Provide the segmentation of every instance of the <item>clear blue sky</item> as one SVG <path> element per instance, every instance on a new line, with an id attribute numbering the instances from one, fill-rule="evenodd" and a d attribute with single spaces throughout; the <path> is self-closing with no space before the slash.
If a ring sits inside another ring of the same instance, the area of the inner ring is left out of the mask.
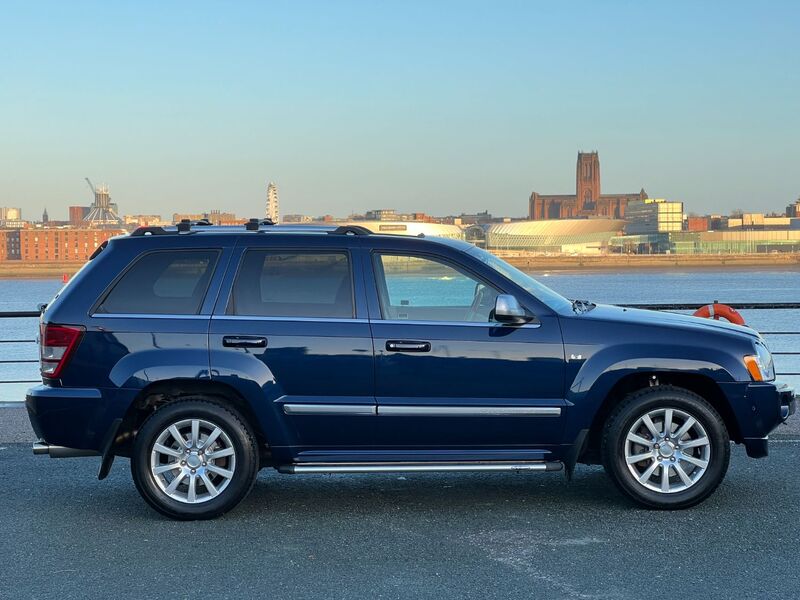
<path id="1" fill-rule="evenodd" d="M 246 216 L 262 214 L 267 180 L 278 183 L 283 213 L 338 214 L 381 206 L 443 214 L 488 209 L 495 214 L 524 215 L 530 192 L 573 193 L 576 151 L 599 149 L 604 193 L 647 190 L 650 195 L 685 201 L 687 211 L 780 210 L 800 195 L 800 2 L 437 2 L 398 2 L 4 2 L 0 14 L 0 205 L 22 206 L 26 217 L 37 215 L 46 204 L 53 218 L 65 218 L 68 204 L 86 203 L 90 195 L 83 176 L 108 184 L 123 213 L 227 209 Z"/>

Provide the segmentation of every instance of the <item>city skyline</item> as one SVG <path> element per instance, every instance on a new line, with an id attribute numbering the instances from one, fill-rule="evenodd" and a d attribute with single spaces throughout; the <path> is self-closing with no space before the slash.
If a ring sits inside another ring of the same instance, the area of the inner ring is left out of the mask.
<path id="1" fill-rule="evenodd" d="M 129 213 L 187 212 L 210 206 L 244 215 L 262 215 L 265 182 L 275 180 L 281 191 L 282 213 L 347 215 L 378 206 L 440 214 L 483 211 L 524 217 L 531 191 L 572 194 L 573 158 L 580 149 L 598 149 L 604 157 L 603 188 L 613 191 L 646 189 L 650 195 L 680 200 L 696 213 L 727 213 L 739 207 L 764 212 L 779 211 L 800 195 L 794 174 L 800 123 L 795 105 L 800 85 L 793 31 L 800 15 L 797 3 L 772 3 L 767 7 L 737 2 L 659 6 L 582 3 L 565 7 L 508 1 L 501 10 L 478 3 L 409 3 L 381 6 L 358 2 L 228 6 L 194 3 L 191 9 L 147 3 L 116 5 L 89 2 L 67 5 L 52 2 L 42 6 L 13 5 L 5 10 L 0 46 L 7 61 L 0 77 L 4 132 L 0 147 L 0 205 L 22 207 L 28 217 L 47 208 L 52 219 L 67 219 L 67 206 L 88 203 L 84 177 L 110 184 L 116 202 Z"/>

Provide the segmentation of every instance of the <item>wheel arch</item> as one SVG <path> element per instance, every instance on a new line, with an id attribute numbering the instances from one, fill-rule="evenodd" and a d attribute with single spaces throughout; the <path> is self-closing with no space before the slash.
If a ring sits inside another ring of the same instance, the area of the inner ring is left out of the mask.
<path id="1" fill-rule="evenodd" d="M 738 443 L 743 439 L 734 413 L 722 389 L 712 378 L 698 373 L 667 371 L 632 372 L 620 378 L 612 387 L 603 400 L 593 418 L 585 445 L 578 460 L 585 463 L 598 464 L 600 459 L 600 441 L 605 424 L 613 409 L 630 394 L 639 390 L 658 385 L 669 385 L 695 393 L 710 403 L 722 418 L 731 439 Z"/>
<path id="2" fill-rule="evenodd" d="M 158 408 L 177 400 L 190 396 L 202 396 L 207 397 L 237 410 L 255 432 L 259 449 L 267 448 L 268 442 L 260 422 L 250 404 L 235 388 L 218 381 L 179 378 L 155 382 L 142 389 L 134 399 L 125 414 L 114 441 L 114 454 L 129 457 L 135 437 L 144 420 Z"/>

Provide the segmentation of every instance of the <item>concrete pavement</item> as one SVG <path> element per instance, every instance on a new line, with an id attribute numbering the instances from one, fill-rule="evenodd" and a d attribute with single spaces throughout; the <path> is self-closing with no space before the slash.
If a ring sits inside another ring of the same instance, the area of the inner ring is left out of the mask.
<path id="1" fill-rule="evenodd" d="M 147 507 L 133 488 L 126 459 L 118 459 L 107 481 L 96 481 L 97 458 L 60 460 L 32 456 L 29 444 L 8 443 L 9 409 L 0 410 L 0 519 L 1 527 L 0 598 L 121 598 L 176 597 L 327 599 L 419 598 L 424 599 L 638 598 L 655 595 L 676 598 L 797 598 L 800 587 L 798 560 L 800 533 L 800 483 L 797 466 L 800 437 L 775 439 L 769 459 L 751 460 L 736 446 L 729 474 L 717 493 L 702 505 L 683 512 L 657 512 L 638 509 L 622 498 L 599 467 L 578 467 L 574 481 L 568 484 L 562 474 L 455 474 L 291 476 L 263 470 L 250 497 L 233 512 L 216 521 L 188 523 L 170 522 Z"/>

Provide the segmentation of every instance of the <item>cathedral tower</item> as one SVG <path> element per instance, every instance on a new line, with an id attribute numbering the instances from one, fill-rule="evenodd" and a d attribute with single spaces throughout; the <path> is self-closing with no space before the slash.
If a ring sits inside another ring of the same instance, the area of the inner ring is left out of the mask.
<path id="1" fill-rule="evenodd" d="M 578 152 L 576 175 L 576 189 L 577 209 L 578 215 L 585 216 L 595 214 L 598 202 L 601 194 L 600 181 L 600 170 L 598 153 L 596 151 L 588 153 Z"/>

